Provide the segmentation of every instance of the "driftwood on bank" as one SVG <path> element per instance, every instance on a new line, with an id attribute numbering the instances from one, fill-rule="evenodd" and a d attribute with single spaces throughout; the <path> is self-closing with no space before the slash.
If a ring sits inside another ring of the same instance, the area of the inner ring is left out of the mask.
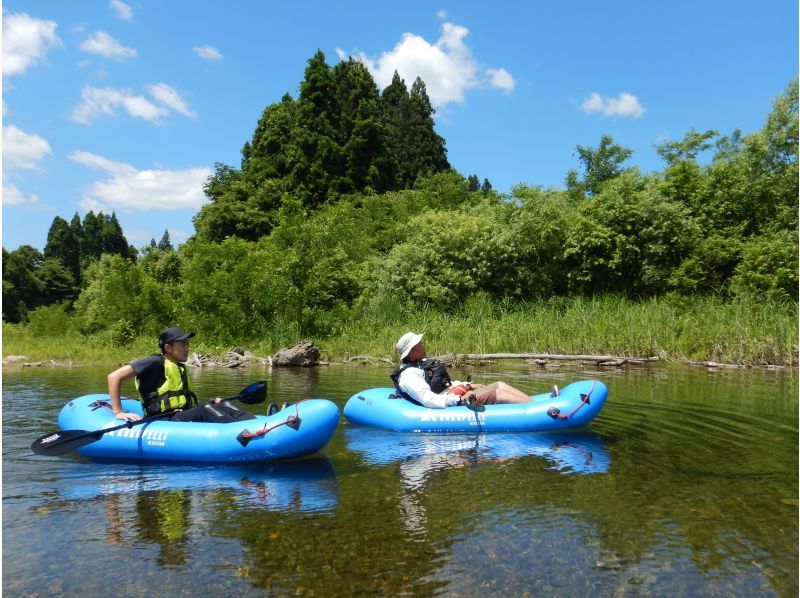
<path id="1" fill-rule="evenodd" d="M 365 365 L 369 363 L 376 362 L 382 362 L 391 365 L 396 364 L 392 360 L 382 357 L 375 357 L 363 354 L 350 357 L 350 356 L 345 357 L 342 362 L 347 363 L 358 362 L 362 365 Z"/>
<path id="2" fill-rule="evenodd" d="M 699 367 L 705 367 L 711 369 L 747 369 L 754 366 L 747 364 L 733 364 L 710 361 L 689 361 L 687 365 Z M 775 370 L 786 369 L 786 366 L 770 364 L 762 366 L 766 369 L 773 369 Z"/>
<path id="3" fill-rule="evenodd" d="M 53 360 L 46 360 L 48 361 L 32 362 L 25 362 L 21 363 L 21 367 L 36 367 L 53 366 L 57 366 L 70 365 L 68 364 L 60 363 Z"/>
<path id="4" fill-rule="evenodd" d="M 481 363 L 494 360 L 507 359 L 525 360 L 530 363 L 544 367 L 552 361 L 575 361 L 595 363 L 599 367 L 604 366 L 619 367 L 625 365 L 638 365 L 660 361 L 660 357 L 656 356 L 646 357 L 628 357 L 605 355 L 576 355 L 554 354 L 524 353 L 485 353 L 483 354 L 451 354 L 437 357 L 449 364 Z"/>
<path id="5" fill-rule="evenodd" d="M 220 356 L 213 356 L 195 353 L 190 356 L 186 363 L 188 366 L 199 367 L 221 367 L 234 368 L 246 365 L 252 361 L 256 361 L 260 363 L 268 363 L 267 359 L 258 357 L 245 349 L 240 347 L 234 347 Z"/>

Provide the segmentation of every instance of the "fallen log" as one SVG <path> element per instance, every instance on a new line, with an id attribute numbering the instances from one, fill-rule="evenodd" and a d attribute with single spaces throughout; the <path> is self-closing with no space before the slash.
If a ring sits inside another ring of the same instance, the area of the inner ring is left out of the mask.
<path id="1" fill-rule="evenodd" d="M 394 365 L 394 362 L 387 358 L 370 356 L 370 355 L 363 354 L 361 355 L 351 356 L 353 357 L 348 356 L 343 359 L 344 363 L 351 363 L 355 361 L 359 361 L 363 364 L 374 362 L 381 362 L 386 363 L 390 365 Z"/>
<path id="2" fill-rule="evenodd" d="M 751 367 L 747 365 L 735 364 L 723 363 L 711 361 L 691 361 L 687 363 L 691 366 L 702 367 L 706 367 L 712 369 L 716 368 L 723 369 L 743 369 Z"/>
<path id="3" fill-rule="evenodd" d="M 436 357 L 442 359 L 446 359 L 451 358 L 459 360 L 487 360 L 510 359 L 545 361 L 552 360 L 577 361 L 586 361 L 619 365 L 626 363 L 638 364 L 643 363 L 660 361 L 660 357 L 656 356 L 646 357 L 627 357 L 603 355 L 574 355 L 552 354 L 524 353 L 486 353 L 482 354 L 453 354 Z"/>

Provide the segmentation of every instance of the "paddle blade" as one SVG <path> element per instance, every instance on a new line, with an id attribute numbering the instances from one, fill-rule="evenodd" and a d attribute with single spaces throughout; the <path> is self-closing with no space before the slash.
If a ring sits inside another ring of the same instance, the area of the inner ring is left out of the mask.
<path id="1" fill-rule="evenodd" d="M 238 399 L 243 403 L 248 404 L 256 404 L 264 402 L 266 399 L 266 393 L 267 389 L 265 381 L 259 381 L 251 384 L 247 387 L 238 395 Z"/>
<path id="2" fill-rule="evenodd" d="M 64 454 L 96 441 L 101 437 L 104 431 L 88 432 L 84 430 L 68 430 L 48 434 L 41 437 L 34 441 L 31 445 L 31 449 L 35 454 L 51 456 L 56 456 Z"/>

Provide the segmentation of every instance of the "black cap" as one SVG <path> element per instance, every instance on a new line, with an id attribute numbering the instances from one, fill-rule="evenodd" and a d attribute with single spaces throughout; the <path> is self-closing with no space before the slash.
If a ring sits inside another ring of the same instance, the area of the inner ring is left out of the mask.
<path id="1" fill-rule="evenodd" d="M 196 334 L 193 332 L 188 332 L 176 327 L 171 327 L 162 332 L 159 338 L 159 346 L 162 350 L 165 344 L 171 343 L 177 341 L 187 340 Z"/>

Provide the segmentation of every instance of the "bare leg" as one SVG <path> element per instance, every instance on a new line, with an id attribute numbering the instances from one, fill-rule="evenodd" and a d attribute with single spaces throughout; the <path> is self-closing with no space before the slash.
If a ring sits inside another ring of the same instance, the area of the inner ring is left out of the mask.
<path id="1" fill-rule="evenodd" d="M 477 403 L 481 405 L 500 404 L 516 404 L 532 402 L 532 398 L 523 392 L 504 382 L 497 382 L 477 389 L 470 394 L 474 395 Z"/>

